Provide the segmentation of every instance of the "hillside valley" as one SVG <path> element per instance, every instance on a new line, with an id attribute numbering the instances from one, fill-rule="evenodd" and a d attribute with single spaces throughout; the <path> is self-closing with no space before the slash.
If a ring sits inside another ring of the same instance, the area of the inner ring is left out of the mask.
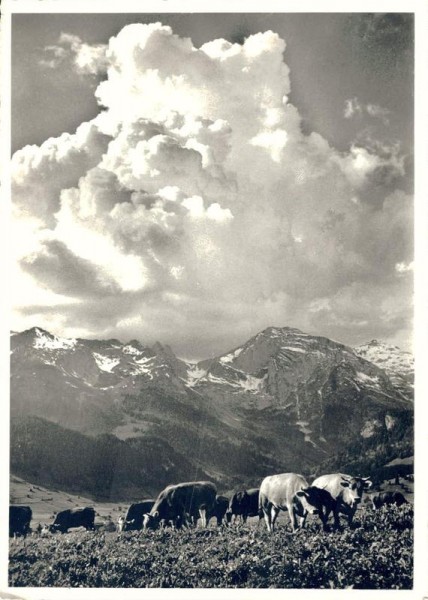
<path id="1" fill-rule="evenodd" d="M 115 340 L 94 340 L 59 338 L 37 327 L 11 336 L 11 472 L 30 481 L 78 493 L 88 493 L 105 501 L 138 498 L 154 494 L 169 483 L 200 478 L 211 479 L 226 491 L 242 485 L 257 485 L 262 477 L 273 472 L 296 471 L 311 476 L 324 467 L 373 470 L 392 460 L 413 455 L 413 375 L 411 359 L 396 348 L 393 353 L 384 346 L 373 355 L 373 342 L 355 349 L 322 337 L 309 335 L 296 329 L 270 327 L 223 355 L 193 364 L 178 358 L 169 347 L 158 343 L 149 347 L 136 340 L 125 343 Z"/>

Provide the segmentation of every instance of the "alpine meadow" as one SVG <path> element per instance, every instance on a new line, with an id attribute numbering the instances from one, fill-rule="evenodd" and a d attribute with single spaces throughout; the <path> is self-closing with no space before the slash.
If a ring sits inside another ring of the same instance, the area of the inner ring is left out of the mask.
<path id="1" fill-rule="evenodd" d="M 414 585 L 414 472 L 413 243 L 414 13 L 231 13 L 183 12 L 142 13 L 12 12 L 12 202 L 9 226 L 11 255 L 9 588 L 239 588 L 412 590 Z"/>

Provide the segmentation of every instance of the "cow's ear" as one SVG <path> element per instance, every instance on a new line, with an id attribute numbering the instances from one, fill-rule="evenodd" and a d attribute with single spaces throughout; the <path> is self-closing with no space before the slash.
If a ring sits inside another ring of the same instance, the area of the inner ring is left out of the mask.
<path id="1" fill-rule="evenodd" d="M 297 492 L 296 495 L 300 497 L 307 497 L 307 493 L 303 490 L 301 490 Z"/>
<path id="2" fill-rule="evenodd" d="M 369 489 L 371 488 L 373 484 L 371 480 L 369 478 L 365 478 L 367 479 L 364 479 L 364 487 L 365 489 Z"/>
<path id="3" fill-rule="evenodd" d="M 345 487 L 345 488 L 350 486 L 350 483 L 348 481 L 344 480 L 343 480 L 340 482 L 341 486 Z"/>

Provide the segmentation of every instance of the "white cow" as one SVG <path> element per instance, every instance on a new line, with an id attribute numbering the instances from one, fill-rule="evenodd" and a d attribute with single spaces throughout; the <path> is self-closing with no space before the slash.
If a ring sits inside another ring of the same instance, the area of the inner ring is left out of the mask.
<path id="1" fill-rule="evenodd" d="M 335 474 L 329 474 L 321 476 L 314 480 L 312 486 L 328 491 L 334 500 L 333 508 L 334 524 L 336 528 L 340 528 L 340 521 L 339 514 L 347 515 L 349 527 L 352 525 L 352 521 L 359 504 L 361 503 L 363 492 L 371 487 L 372 483 L 369 478 L 354 477 L 346 474 L 339 473 Z M 328 519 L 329 511 L 326 516 Z"/>
<path id="2" fill-rule="evenodd" d="M 259 507 L 263 512 L 268 531 L 272 532 L 279 512 L 288 510 L 290 516 L 293 533 L 304 526 L 307 514 L 318 514 L 317 508 L 308 502 L 307 496 L 303 494 L 296 495 L 302 490 L 307 489 L 309 485 L 305 478 L 301 475 L 293 473 L 284 473 L 266 477 L 261 484 L 259 495 Z"/>

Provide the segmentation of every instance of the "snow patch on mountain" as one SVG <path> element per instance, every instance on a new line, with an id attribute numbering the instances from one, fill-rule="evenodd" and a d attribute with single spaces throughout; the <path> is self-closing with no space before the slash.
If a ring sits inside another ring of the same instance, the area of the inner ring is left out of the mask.
<path id="1" fill-rule="evenodd" d="M 207 372 L 206 370 L 201 368 L 194 364 L 188 363 L 187 376 L 187 380 L 182 379 L 188 387 L 193 387 L 202 379 L 206 376 Z"/>
<path id="2" fill-rule="evenodd" d="M 36 336 L 33 346 L 36 349 L 53 350 L 62 349 L 67 350 L 72 349 L 77 345 L 77 340 L 72 338 L 65 338 L 59 337 L 52 335 L 48 335 L 44 332 L 36 328 L 35 330 Z"/>
<path id="3" fill-rule="evenodd" d="M 142 351 L 136 348 L 132 345 L 130 344 L 126 344 L 122 349 L 123 353 L 134 356 L 140 356 L 144 353 Z"/>
<path id="4" fill-rule="evenodd" d="M 113 369 L 120 363 L 120 359 L 115 358 L 111 358 L 107 356 L 94 352 L 93 353 L 94 358 L 99 369 L 106 372 L 112 373 Z"/>
<path id="5" fill-rule="evenodd" d="M 235 351 L 224 356 L 219 359 L 221 363 L 226 364 L 231 362 L 241 354 L 242 350 L 242 348 L 239 348 L 235 350 Z"/>
<path id="6" fill-rule="evenodd" d="M 262 383 L 266 378 L 266 375 L 262 378 L 257 378 L 248 374 L 245 379 L 239 381 L 239 385 L 242 390 L 249 392 L 256 392 L 260 391 Z"/>
<path id="7" fill-rule="evenodd" d="M 287 346 L 283 346 L 282 345 L 281 350 L 288 350 L 294 352 L 302 353 L 306 354 L 307 351 L 303 348 L 297 347 Z"/>
<path id="8" fill-rule="evenodd" d="M 377 387 L 379 386 L 379 377 L 377 376 L 370 376 L 362 372 L 357 372 L 356 375 L 355 379 L 360 382 L 373 385 Z"/>
<path id="9" fill-rule="evenodd" d="M 388 372 L 406 374 L 413 373 L 414 369 L 414 358 L 411 353 L 403 351 L 396 346 L 375 340 L 359 346 L 355 348 L 356 354 L 368 360 Z"/>

